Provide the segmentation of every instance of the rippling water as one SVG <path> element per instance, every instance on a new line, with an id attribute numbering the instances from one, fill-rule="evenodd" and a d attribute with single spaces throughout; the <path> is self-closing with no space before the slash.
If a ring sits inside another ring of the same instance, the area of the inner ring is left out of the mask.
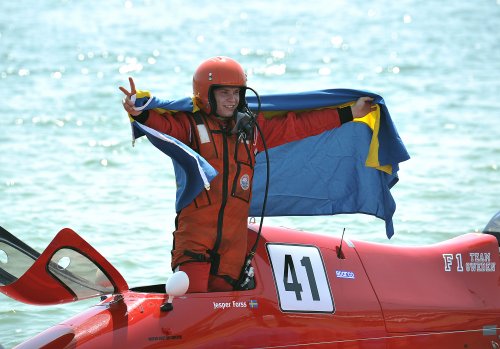
<path id="1" fill-rule="evenodd" d="M 394 219 L 396 234 L 390 242 L 386 240 L 383 221 L 365 216 L 266 219 L 266 223 L 339 234 L 344 226 L 348 237 L 397 244 L 428 244 L 482 228 L 500 207 L 500 136 L 498 99 L 500 95 L 500 1 L 441 2 L 434 4 L 417 0 L 364 2 L 327 0 L 300 2 L 272 1 L 235 2 L 191 1 L 34 1 L 2 1 L 0 8 L 0 83 L 3 101 L 0 105 L 0 224 L 41 252 L 61 227 L 72 227 L 113 263 L 132 286 L 163 282 L 170 271 L 170 249 L 173 226 L 175 187 L 171 163 L 144 140 L 132 148 L 128 121 L 121 109 L 119 88 L 131 74 L 140 88 L 148 89 L 165 98 L 180 98 L 191 94 L 191 74 L 201 60 L 220 53 L 238 59 L 248 71 L 250 85 L 262 94 L 330 88 L 350 88 L 370 90 L 383 96 L 412 159 L 401 166 L 400 181 L 392 191 L 398 205 Z M 94 300 L 60 306 L 38 307 L 19 304 L 0 294 L 0 343 L 7 349 L 93 304 Z"/>

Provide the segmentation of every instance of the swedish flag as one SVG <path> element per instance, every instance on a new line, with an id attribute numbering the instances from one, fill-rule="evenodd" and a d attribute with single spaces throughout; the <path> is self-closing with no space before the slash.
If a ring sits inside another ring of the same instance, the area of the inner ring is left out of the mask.
<path id="1" fill-rule="evenodd" d="M 399 163 L 409 159 L 409 155 L 395 128 L 382 96 L 366 91 L 343 89 L 331 89 L 296 93 L 269 95 L 261 96 L 261 110 L 267 119 L 289 111 L 299 112 L 317 109 L 341 107 L 352 104 L 360 97 L 366 96 L 373 97 L 378 108 L 365 117 L 331 130 L 295 141 L 275 146 L 269 150 L 270 164 L 270 184 L 265 216 L 291 216 L 330 215 L 346 213 L 361 213 L 373 215 L 384 220 L 386 224 L 386 233 L 389 238 L 394 234 L 392 219 L 396 206 L 390 190 L 398 181 Z M 205 160 L 182 143 L 176 144 L 170 136 L 157 134 L 133 121 L 133 138 L 146 134 L 156 147 L 173 159 L 178 185 L 176 207 L 178 211 L 190 203 L 209 181 L 217 174 Z M 174 112 L 181 111 L 194 112 L 197 108 L 190 97 L 173 101 L 158 99 L 146 91 L 137 91 L 136 107 Z M 259 216 L 261 212 L 266 174 L 264 153 L 259 153 L 256 159 L 250 216 Z M 257 110 L 257 97 L 247 97 L 250 109 Z"/>

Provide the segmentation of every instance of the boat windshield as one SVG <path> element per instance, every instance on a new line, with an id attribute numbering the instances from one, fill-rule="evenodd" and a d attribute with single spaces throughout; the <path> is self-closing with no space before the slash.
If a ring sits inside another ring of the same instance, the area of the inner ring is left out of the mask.
<path id="1" fill-rule="evenodd" d="M 10 284 L 15 281 L 25 273 L 34 263 L 37 257 L 25 253 L 14 247 L 4 240 L 0 240 L 0 285 L 5 286 Z"/>
<path id="2" fill-rule="evenodd" d="M 499 252 L 500 250 L 500 212 L 499 210 L 492 218 L 488 223 L 483 230 L 483 233 L 492 235 L 496 237 L 499 244 Z"/>
<path id="3" fill-rule="evenodd" d="M 65 228 L 58 233 L 41 255 L 33 249 L 4 229 L 0 227 L 0 291 L 10 297 L 25 303 L 42 305 L 57 304 L 122 292 L 128 289 L 128 285 L 116 269 L 90 245 L 71 229 Z"/>
<path id="4" fill-rule="evenodd" d="M 499 233 L 500 235 L 500 211 L 495 214 L 483 230 L 484 233 Z"/>
<path id="5" fill-rule="evenodd" d="M 74 293 L 78 299 L 83 299 L 99 295 L 114 293 L 114 286 L 108 277 L 101 271 L 96 264 L 77 251 L 68 248 L 64 248 L 57 251 L 53 256 L 48 266 L 49 273 L 57 279 Z"/>

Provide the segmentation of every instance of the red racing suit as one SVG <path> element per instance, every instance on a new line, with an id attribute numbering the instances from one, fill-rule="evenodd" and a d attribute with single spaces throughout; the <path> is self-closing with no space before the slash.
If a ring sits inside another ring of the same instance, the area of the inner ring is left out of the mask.
<path id="1" fill-rule="evenodd" d="M 238 140 L 237 135 L 230 132 L 234 126 L 234 119 L 222 120 L 212 115 L 205 115 L 200 112 L 195 114 L 183 112 L 160 114 L 150 109 L 146 118 L 136 120 L 160 132 L 173 136 L 196 151 L 210 163 L 219 173 L 212 181 L 209 190 L 203 190 L 194 201 L 177 214 L 172 255 L 172 269 L 186 262 L 211 262 L 211 275 L 223 276 L 227 281 L 234 281 L 239 278 L 247 251 L 247 222 L 251 196 L 253 174 L 256 152 L 264 150 L 261 137 L 255 137 L 254 141 Z M 340 115 L 337 109 L 323 109 L 297 114 L 292 112 L 266 120 L 262 114 L 258 116 L 258 122 L 268 148 L 318 134 L 352 120 L 352 114 L 342 108 Z"/>

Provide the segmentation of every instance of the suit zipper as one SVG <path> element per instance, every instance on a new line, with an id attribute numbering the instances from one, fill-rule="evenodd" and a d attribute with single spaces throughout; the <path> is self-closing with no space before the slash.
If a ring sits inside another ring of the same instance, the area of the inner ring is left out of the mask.
<path id="1" fill-rule="evenodd" d="M 216 254 L 221 243 L 223 231 L 224 213 L 227 202 L 228 196 L 229 163 L 228 146 L 226 127 L 222 127 L 223 145 L 223 177 L 222 200 L 221 205 L 218 216 L 217 231 L 217 235 L 213 250 Z"/>

